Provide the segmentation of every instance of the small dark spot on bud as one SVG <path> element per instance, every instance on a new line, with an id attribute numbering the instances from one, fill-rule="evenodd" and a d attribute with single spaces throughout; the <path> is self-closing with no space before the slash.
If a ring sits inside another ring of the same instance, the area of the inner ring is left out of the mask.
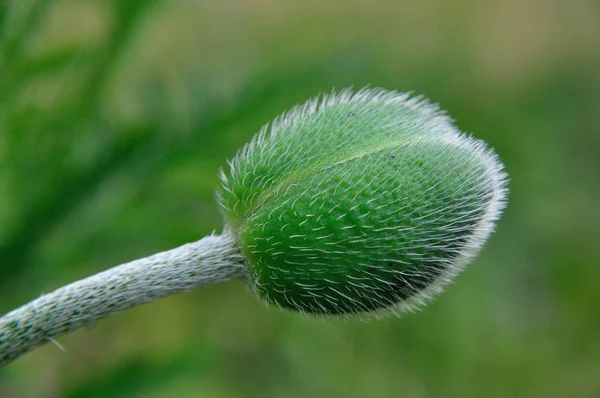
<path id="1" fill-rule="evenodd" d="M 350 117 L 354 117 L 356 114 L 355 112 L 351 111 L 348 113 L 349 118 Z"/>
<path id="2" fill-rule="evenodd" d="M 390 160 L 395 160 L 396 159 L 395 155 L 389 155 L 388 158 Z"/>

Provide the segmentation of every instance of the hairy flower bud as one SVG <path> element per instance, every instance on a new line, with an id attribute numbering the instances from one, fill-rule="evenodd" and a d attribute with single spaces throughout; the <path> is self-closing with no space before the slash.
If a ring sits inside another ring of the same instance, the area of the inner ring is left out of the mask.
<path id="1" fill-rule="evenodd" d="M 246 269 L 254 291 L 268 302 L 286 308 L 317 314 L 347 314 L 369 312 L 386 308 L 411 310 L 441 290 L 478 252 L 490 234 L 505 205 L 506 175 L 496 155 L 483 142 L 462 134 L 438 107 L 421 98 L 379 89 L 364 89 L 354 93 L 348 90 L 314 99 L 278 117 L 241 150 L 230 163 L 230 171 L 221 174 L 222 184 L 218 196 L 224 218 L 232 230 L 245 257 Z"/>

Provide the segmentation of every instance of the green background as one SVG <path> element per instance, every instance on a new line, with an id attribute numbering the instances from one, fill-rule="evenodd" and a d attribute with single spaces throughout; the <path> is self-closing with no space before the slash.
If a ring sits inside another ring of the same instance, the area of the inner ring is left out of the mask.
<path id="1" fill-rule="evenodd" d="M 298 102 L 331 88 L 378 86 L 423 94 L 449 111 L 459 127 L 494 146 L 510 173 L 510 204 L 481 256 L 439 298 L 420 313 L 366 323 L 316 320 L 264 307 L 241 282 L 231 282 L 176 296 L 136 308 L 59 339 L 66 354 L 49 344 L 0 370 L 0 398 L 11 397 L 585 397 L 600 397 L 600 2 L 591 0 L 422 1 L 345 0 L 335 1 L 72 0 L 66 1 L 0 0 L 0 313 L 62 285 L 108 267 L 200 238 L 223 225 L 214 200 L 218 169 L 266 122 Z"/>

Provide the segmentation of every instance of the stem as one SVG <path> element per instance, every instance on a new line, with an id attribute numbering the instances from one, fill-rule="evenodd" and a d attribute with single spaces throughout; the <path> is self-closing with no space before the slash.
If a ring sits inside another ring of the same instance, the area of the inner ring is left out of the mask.
<path id="1" fill-rule="evenodd" d="M 221 235 L 212 235 L 192 243 L 118 266 L 55 290 L 8 313 L 0 318 L 0 368 L 21 355 L 66 333 L 106 316 L 177 293 L 191 290 L 200 286 L 243 277 L 244 272 L 242 255 L 231 233 L 227 230 Z"/>

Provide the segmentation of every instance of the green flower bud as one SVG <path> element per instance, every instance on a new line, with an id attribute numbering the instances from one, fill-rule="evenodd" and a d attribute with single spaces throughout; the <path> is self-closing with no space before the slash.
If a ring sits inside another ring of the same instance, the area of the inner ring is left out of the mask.
<path id="1" fill-rule="evenodd" d="M 354 314 L 386 309 L 412 310 L 438 292 L 474 258 L 490 234 L 505 205 L 506 175 L 497 157 L 483 142 L 461 133 L 438 107 L 421 98 L 379 89 L 364 89 L 354 93 L 348 90 L 314 99 L 280 116 L 265 128 L 231 160 L 229 173 L 221 173 L 222 185 L 217 195 L 224 218 L 236 237 L 244 255 L 248 276 L 254 291 L 268 302 L 286 308 L 314 314 Z"/>

